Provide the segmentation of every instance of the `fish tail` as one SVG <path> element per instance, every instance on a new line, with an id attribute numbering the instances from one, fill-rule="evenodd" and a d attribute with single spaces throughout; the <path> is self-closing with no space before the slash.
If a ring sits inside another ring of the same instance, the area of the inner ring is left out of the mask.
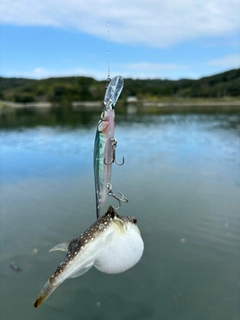
<path id="1" fill-rule="evenodd" d="M 58 286 L 53 286 L 49 280 L 48 280 L 44 286 L 43 287 L 37 298 L 34 303 L 34 307 L 37 308 L 50 296 L 57 287 Z"/>

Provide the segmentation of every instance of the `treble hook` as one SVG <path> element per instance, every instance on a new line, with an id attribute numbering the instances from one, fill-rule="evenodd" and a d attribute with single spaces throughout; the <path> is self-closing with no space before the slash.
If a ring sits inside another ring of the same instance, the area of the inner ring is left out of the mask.
<path id="1" fill-rule="evenodd" d="M 121 192 L 117 192 L 120 194 L 121 198 L 120 198 L 113 193 L 112 189 L 112 185 L 109 183 L 108 182 L 106 186 L 108 190 L 108 195 L 113 197 L 114 198 L 118 201 L 119 205 L 117 208 L 113 207 L 116 211 L 117 210 L 121 207 L 121 202 L 127 203 L 128 201 L 128 200 Z"/>
<path id="2" fill-rule="evenodd" d="M 122 166 L 124 163 L 125 161 L 123 156 L 123 158 L 122 163 L 119 163 L 116 159 L 116 154 L 117 140 L 114 138 L 110 139 L 108 139 L 112 142 L 112 146 L 113 152 L 112 158 L 108 164 L 106 161 L 106 159 L 104 159 L 104 163 L 105 165 L 109 165 L 115 162 L 117 165 Z"/>

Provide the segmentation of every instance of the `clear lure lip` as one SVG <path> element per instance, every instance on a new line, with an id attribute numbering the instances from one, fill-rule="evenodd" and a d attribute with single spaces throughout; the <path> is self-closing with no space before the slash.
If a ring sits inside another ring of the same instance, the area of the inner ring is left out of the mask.
<path id="1" fill-rule="evenodd" d="M 113 109 L 114 108 L 121 93 L 124 85 L 124 79 L 120 76 L 116 76 L 110 81 L 107 87 L 104 99 L 104 105 Z"/>

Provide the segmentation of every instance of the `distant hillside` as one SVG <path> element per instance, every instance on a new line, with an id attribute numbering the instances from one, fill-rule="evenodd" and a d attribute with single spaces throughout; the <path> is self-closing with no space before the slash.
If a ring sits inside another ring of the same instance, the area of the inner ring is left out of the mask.
<path id="1" fill-rule="evenodd" d="M 3 100 L 17 102 L 28 102 L 49 101 L 55 103 L 60 103 L 76 101 L 91 101 L 102 100 L 106 85 L 106 81 L 98 81 L 89 77 L 72 77 L 52 78 L 40 80 L 17 78 L 8 78 L 0 77 L 0 99 Z M 159 99 L 167 97 L 184 98 L 208 98 L 235 97 L 240 97 L 240 69 L 236 69 L 196 80 L 187 79 L 175 80 L 147 79 L 143 80 L 125 79 L 124 89 L 120 98 L 124 100 L 129 96 L 135 96 L 140 99 Z"/>

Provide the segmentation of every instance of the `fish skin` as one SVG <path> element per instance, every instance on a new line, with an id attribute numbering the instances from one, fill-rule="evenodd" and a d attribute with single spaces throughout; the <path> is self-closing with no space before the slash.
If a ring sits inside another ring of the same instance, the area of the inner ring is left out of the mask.
<path id="1" fill-rule="evenodd" d="M 69 243 L 68 248 L 67 255 L 47 282 L 42 289 L 34 303 L 34 307 L 39 307 L 53 292 L 61 283 L 67 279 L 79 276 L 85 273 L 93 266 L 102 272 L 111 273 L 118 273 L 123 272 L 135 265 L 140 259 L 142 255 L 144 247 L 142 239 L 134 217 L 121 217 L 114 211 L 113 207 L 110 206 L 105 214 L 91 226 L 78 238 L 74 239 Z M 60 250 L 62 250 L 60 245 Z"/>

